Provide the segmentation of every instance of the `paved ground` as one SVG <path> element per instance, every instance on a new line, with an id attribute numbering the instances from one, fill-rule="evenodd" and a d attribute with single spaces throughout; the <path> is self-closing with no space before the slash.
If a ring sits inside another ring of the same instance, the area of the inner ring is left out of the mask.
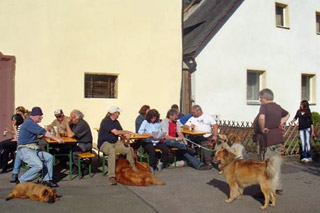
<path id="1" fill-rule="evenodd" d="M 78 177 L 71 181 L 67 181 L 67 178 L 59 182 L 60 186 L 57 190 L 58 194 L 62 195 L 61 200 L 53 204 L 49 204 L 17 199 L 8 201 L 5 201 L 5 197 L 11 190 L 14 185 L 9 183 L 10 173 L 0 175 L 0 212 L 17 212 L 21 213 L 30 212 L 43 212 L 48 213 L 53 212 L 57 213 L 68 212 L 123 212 L 138 213 L 159 212 L 192 213 L 199 212 L 203 213 L 208 212 L 244 212 L 248 213 L 255 212 L 260 212 L 259 208 L 263 202 L 263 197 L 260 196 L 258 186 L 253 186 L 246 189 L 241 200 L 237 200 L 230 204 L 223 202 L 227 197 L 229 189 L 224 177 L 218 174 L 215 169 L 207 171 L 198 171 L 188 167 L 167 169 L 157 173 L 157 177 L 166 182 L 166 186 L 136 187 L 130 187 L 121 185 L 111 186 L 108 183 L 108 178 L 100 173 L 96 173 L 92 179 L 87 178 L 79 180 Z M 319 206 L 320 186 L 320 162 L 315 162 L 305 165 L 294 161 L 283 163 L 282 172 L 282 177 L 284 188 L 284 194 L 278 197 L 278 201 L 277 206 L 268 208 L 267 212 L 320 212 Z"/>

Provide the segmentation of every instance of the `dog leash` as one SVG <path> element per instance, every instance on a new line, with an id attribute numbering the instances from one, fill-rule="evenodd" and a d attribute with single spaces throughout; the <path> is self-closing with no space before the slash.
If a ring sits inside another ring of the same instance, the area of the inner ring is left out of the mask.
<path id="1" fill-rule="evenodd" d="M 198 147 L 199 148 L 204 149 L 208 151 L 212 151 L 210 152 L 214 151 L 208 148 L 198 144 L 186 138 L 182 139 L 192 144 L 193 145 Z"/>

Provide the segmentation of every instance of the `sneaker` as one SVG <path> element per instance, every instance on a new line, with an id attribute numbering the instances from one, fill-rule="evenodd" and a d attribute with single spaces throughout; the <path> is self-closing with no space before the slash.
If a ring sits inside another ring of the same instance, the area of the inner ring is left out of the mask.
<path id="1" fill-rule="evenodd" d="M 110 177 L 109 179 L 110 185 L 117 185 L 117 181 L 116 181 L 115 177 Z"/>
<path id="2" fill-rule="evenodd" d="M 206 165 L 204 164 L 200 166 L 199 169 L 200 170 L 210 170 L 212 167 L 210 165 Z"/>
<path id="3" fill-rule="evenodd" d="M 43 181 L 42 184 L 51 188 L 55 188 L 60 186 L 59 185 L 49 180 L 50 181 Z"/>
<path id="4" fill-rule="evenodd" d="M 10 181 L 10 183 L 16 183 L 18 180 L 18 174 L 12 174 Z"/>
<path id="5" fill-rule="evenodd" d="M 160 171 L 162 170 L 164 166 L 162 162 L 160 161 L 159 161 L 157 166 L 157 170 Z"/>
<path id="6" fill-rule="evenodd" d="M 308 158 L 308 160 L 307 158 L 308 162 L 312 162 L 312 158 Z"/>
<path id="7" fill-rule="evenodd" d="M 302 159 L 301 160 L 302 163 L 307 163 L 308 161 L 308 159 L 306 158 L 304 158 Z"/>
<path id="8" fill-rule="evenodd" d="M 150 167 L 150 171 L 154 176 L 155 173 L 155 169 L 154 171 L 153 167 Z"/>

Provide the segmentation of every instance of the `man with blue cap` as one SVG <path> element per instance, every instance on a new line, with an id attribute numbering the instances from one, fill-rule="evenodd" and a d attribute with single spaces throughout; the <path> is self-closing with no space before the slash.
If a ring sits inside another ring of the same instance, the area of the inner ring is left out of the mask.
<path id="1" fill-rule="evenodd" d="M 61 138 L 56 137 L 37 124 L 41 122 L 43 115 L 42 111 L 40 107 L 33 107 L 29 117 L 21 126 L 18 139 L 18 143 L 17 154 L 19 158 L 30 166 L 31 168 L 24 173 L 19 179 L 19 182 L 25 182 L 32 181 L 42 169 L 43 171 L 43 184 L 50 187 L 57 187 L 58 185 L 52 182 L 53 170 L 53 156 L 46 152 L 40 151 L 38 144 L 39 140 L 37 135 L 41 135 L 55 140 L 59 143 L 65 143 Z"/>

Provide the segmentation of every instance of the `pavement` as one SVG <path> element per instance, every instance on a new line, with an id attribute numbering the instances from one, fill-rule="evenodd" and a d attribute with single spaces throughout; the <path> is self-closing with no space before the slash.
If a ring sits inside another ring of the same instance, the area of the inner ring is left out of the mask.
<path id="1" fill-rule="evenodd" d="M 196 170 L 190 167 L 172 168 L 165 169 L 156 173 L 157 178 L 167 183 L 163 186 L 155 186 L 141 187 L 127 186 L 119 184 L 115 186 L 109 185 L 108 176 L 102 176 L 101 169 L 101 162 L 94 162 L 94 169 L 96 172 L 92 178 L 85 176 L 82 180 L 75 176 L 73 180 L 69 182 L 67 173 L 62 170 L 57 171 L 59 167 L 55 167 L 55 175 L 58 175 L 60 180 L 57 190 L 58 194 L 62 196 L 59 201 L 53 204 L 43 203 L 27 200 L 17 199 L 5 201 L 6 196 L 15 185 L 9 182 L 12 173 L 0 174 L 0 212 L 4 213 L 8 212 L 12 213 L 17 212 L 21 213 L 36 212 L 53 213 L 74 212 L 80 213 L 83 212 L 111 212 L 150 213 L 154 212 L 173 213 L 188 213 L 225 212 L 250 213 L 262 211 L 258 208 L 263 204 L 264 199 L 260 192 L 259 186 L 252 186 L 245 189 L 244 194 L 241 199 L 230 203 L 225 203 L 229 193 L 229 188 L 223 175 L 219 175 L 216 169 L 201 171 Z M 306 164 L 301 164 L 296 158 L 282 164 L 282 178 L 284 193 L 277 196 L 277 203 L 276 207 L 269 207 L 265 212 L 320 212 L 319 208 L 320 182 L 320 162 L 318 161 Z"/>

